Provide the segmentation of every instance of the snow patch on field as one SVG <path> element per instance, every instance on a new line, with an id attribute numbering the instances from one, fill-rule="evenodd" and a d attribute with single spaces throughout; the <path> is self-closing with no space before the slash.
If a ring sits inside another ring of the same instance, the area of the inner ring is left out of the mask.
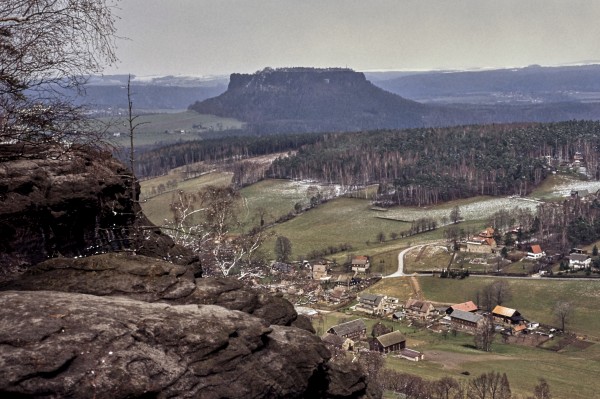
<path id="1" fill-rule="evenodd" d="M 535 211 L 540 202 L 534 200 L 521 198 L 491 198 L 469 204 L 460 206 L 460 212 L 463 219 L 470 220 L 483 219 L 489 217 L 494 213 L 501 209 L 512 209 L 516 207 L 529 209 Z M 403 208 L 390 210 L 386 215 L 386 218 L 410 221 L 425 217 L 428 217 L 440 220 L 444 217 L 449 217 L 450 209 L 446 207 L 440 208 L 421 209 L 415 208 Z"/>
<path id="2" fill-rule="evenodd" d="M 322 184 L 311 181 L 288 181 L 284 184 L 280 184 L 275 188 L 271 188 L 272 192 L 282 198 L 301 198 L 306 196 L 309 188 L 314 187 L 320 192 L 323 198 L 330 199 L 344 194 L 344 190 L 341 185 L 331 184 Z"/>
<path id="3" fill-rule="evenodd" d="M 562 197 L 566 197 L 569 196 L 572 190 L 588 190 L 591 194 L 599 190 L 600 190 L 600 181 L 586 181 L 574 180 L 570 180 L 555 187 L 554 193 Z"/>

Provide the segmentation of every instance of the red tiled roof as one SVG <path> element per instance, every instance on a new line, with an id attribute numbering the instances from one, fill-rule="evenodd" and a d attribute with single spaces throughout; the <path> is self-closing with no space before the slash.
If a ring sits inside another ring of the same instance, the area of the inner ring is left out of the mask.
<path id="1" fill-rule="evenodd" d="M 351 261 L 351 262 L 353 265 L 358 264 L 364 264 L 368 263 L 368 256 L 354 256 Z"/>
<path id="2" fill-rule="evenodd" d="M 467 302 L 453 305 L 450 307 L 454 310 L 459 310 L 467 312 L 472 312 L 478 310 L 478 306 L 471 301 Z"/>
<path id="3" fill-rule="evenodd" d="M 535 254 L 537 254 L 542 253 L 542 249 L 541 249 L 540 245 L 532 245 L 531 248 L 531 252 Z"/>

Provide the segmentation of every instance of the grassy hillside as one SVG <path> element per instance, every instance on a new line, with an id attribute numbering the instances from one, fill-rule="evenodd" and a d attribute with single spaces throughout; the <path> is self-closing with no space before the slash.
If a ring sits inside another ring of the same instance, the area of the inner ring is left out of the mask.
<path id="1" fill-rule="evenodd" d="M 557 352 L 520 345 L 504 344 L 500 339 L 496 340 L 490 353 L 479 351 L 473 348 L 473 336 L 459 333 L 455 336 L 450 334 L 445 338 L 440 334 L 427 330 L 412 327 L 405 322 L 399 323 L 388 321 L 383 321 L 387 326 L 403 333 L 407 339 L 407 346 L 424 352 L 425 360 L 417 363 L 390 356 L 386 357 L 386 367 L 399 371 L 417 375 L 427 379 L 440 379 L 446 375 L 462 381 L 467 381 L 471 378 L 485 372 L 493 371 L 507 374 L 513 394 L 530 395 L 539 378 L 545 378 L 549 384 L 554 398 L 584 399 L 596 397 L 596 393 L 600 388 L 600 384 L 591 379 L 585 384 L 577 384 L 582 375 L 592 375 L 600 371 L 600 345 L 596 344 L 585 349 L 570 348 L 564 352 Z M 367 326 L 367 336 L 377 320 L 357 315 L 351 315 L 333 312 L 325 314 L 312 322 L 319 333 L 338 323 L 352 319 L 363 317 Z M 402 279 L 382 280 L 383 284 L 401 283 Z M 462 372 L 469 372 L 471 376 L 464 376 Z"/>
<path id="2" fill-rule="evenodd" d="M 201 176 L 197 178 L 178 182 L 177 187 L 158 195 L 150 197 L 151 188 L 162 184 L 166 184 L 170 180 L 174 180 L 179 181 L 180 176 L 175 173 L 168 175 L 159 177 L 141 182 L 141 190 L 142 194 L 141 198 L 146 198 L 141 204 L 143 210 L 148 219 L 157 225 L 163 224 L 166 219 L 171 220 L 172 216 L 169 210 L 169 206 L 175 193 L 179 190 L 189 193 L 199 192 L 204 186 L 211 185 L 229 185 L 231 182 L 231 173 L 212 173 Z"/>

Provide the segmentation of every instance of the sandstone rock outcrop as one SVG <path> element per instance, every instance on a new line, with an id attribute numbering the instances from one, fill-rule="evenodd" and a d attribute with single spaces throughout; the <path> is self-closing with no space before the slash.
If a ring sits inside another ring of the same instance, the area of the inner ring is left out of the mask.
<path id="1" fill-rule="evenodd" d="M 73 151 L 55 156 L 34 153 L 27 156 L 5 156 L 10 146 L 2 146 L 0 169 L 0 327 L 0 397 L 130 398 L 373 398 L 364 372 L 355 367 L 343 367 L 330 360 L 330 353 L 306 320 L 298 316 L 289 302 L 282 298 L 257 292 L 232 279 L 202 279 L 198 257 L 176 244 L 146 219 L 134 197 L 130 175 L 122 164 L 102 153 Z"/>
<path id="2" fill-rule="evenodd" d="M 211 305 L 183 305 L 173 306 L 162 303 L 148 303 L 124 298 L 44 291 L 6 291 L 0 293 L 0 368 L 0 396 L 86 398 L 225 398 L 331 398 L 336 397 L 361 398 L 367 393 L 364 376 L 356 372 L 350 374 L 348 383 L 343 388 L 338 382 L 340 371 L 328 363 L 329 353 L 318 337 L 306 331 L 291 327 L 271 326 L 245 313 Z"/>
<path id="3" fill-rule="evenodd" d="M 95 151 L 81 151 L 75 150 L 60 154 L 46 154 L 43 147 L 37 147 L 35 153 L 24 157 L 15 155 L 13 160 L 0 162 L 0 229 L 2 236 L 0 243 L 0 277 L 17 267 L 25 268 L 54 256 L 74 257 L 119 250 L 131 250 L 141 254 L 167 259 L 174 262 L 191 266 L 197 274 L 201 273 L 198 259 L 184 248 L 177 246 L 157 228 L 147 221 L 132 193 L 131 175 L 123 165 L 108 154 Z M 10 159 L 11 145 L 2 145 L 3 159 Z"/>
<path id="4" fill-rule="evenodd" d="M 266 320 L 269 324 L 290 325 L 297 320 L 297 314 L 292 305 L 285 299 L 275 296 L 268 296 L 257 291 L 246 287 L 239 281 L 232 279 L 209 279 L 195 278 L 192 269 L 141 255 L 133 255 L 129 253 L 110 253 L 81 258 L 53 258 L 32 267 L 16 280 L 3 285 L 3 289 L 35 291 L 44 290 L 79 293 L 103 296 L 121 296 L 148 302 L 163 302 L 171 304 L 204 304 L 219 305 L 231 310 L 238 310 Z"/>

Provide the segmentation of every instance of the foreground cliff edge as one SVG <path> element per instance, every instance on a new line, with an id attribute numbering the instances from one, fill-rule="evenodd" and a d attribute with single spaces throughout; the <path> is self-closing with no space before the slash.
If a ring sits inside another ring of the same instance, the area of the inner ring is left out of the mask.
<path id="1" fill-rule="evenodd" d="M 123 166 L 110 157 L 78 150 L 54 159 L 41 152 L 0 162 L 0 223 L 5 237 L 1 250 L 2 281 L 0 295 L 0 392 L 1 397 L 134 398 L 166 397 L 239 398 L 366 398 L 380 396 L 367 385 L 366 375 L 356 365 L 346 364 L 343 368 L 330 360 L 331 354 L 306 320 L 298 316 L 289 302 L 251 290 L 233 279 L 202 279 L 200 265 L 194 254 L 177 246 L 157 228 L 149 225 L 131 194 L 131 177 Z"/>

